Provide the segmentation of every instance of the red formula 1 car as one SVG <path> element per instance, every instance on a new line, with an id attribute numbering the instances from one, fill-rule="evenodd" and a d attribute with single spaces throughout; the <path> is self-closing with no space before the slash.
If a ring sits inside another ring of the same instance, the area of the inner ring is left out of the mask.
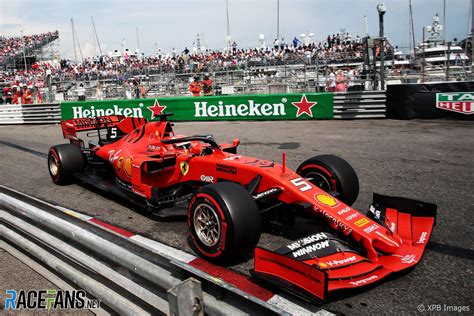
<path id="1" fill-rule="evenodd" d="M 159 121 L 148 122 L 143 119 L 118 116 L 109 116 L 90 119 L 70 119 L 62 122 L 63 135 L 72 142 L 51 147 L 48 158 L 49 171 L 54 183 L 63 185 L 76 177 L 98 188 L 121 196 L 163 217 L 186 216 L 193 246 L 201 256 L 214 261 L 228 261 L 247 255 L 255 249 L 254 275 L 304 296 L 324 298 L 333 291 L 355 288 L 374 283 L 393 273 L 411 268 L 420 261 L 435 223 L 436 205 L 402 198 L 376 195 L 367 216 L 349 206 L 357 199 L 359 188 L 357 175 L 347 161 L 332 155 L 317 156 L 304 161 L 295 172 L 286 167 L 284 156 L 282 164 L 237 154 L 238 138 L 231 143 L 217 144 L 211 135 L 175 136 L 171 123 L 167 121 L 168 114 L 162 114 Z M 319 224 L 312 235 L 297 240 L 275 251 L 257 248 L 262 221 L 291 223 L 299 216 L 313 219 Z M 86 146 L 76 133 L 97 130 L 98 141 L 89 141 Z"/>

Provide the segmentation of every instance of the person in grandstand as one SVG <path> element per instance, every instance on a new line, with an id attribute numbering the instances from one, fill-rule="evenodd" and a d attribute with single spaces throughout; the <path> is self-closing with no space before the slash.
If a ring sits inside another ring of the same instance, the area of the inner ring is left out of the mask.
<path id="1" fill-rule="evenodd" d="M 145 84 L 141 84 L 139 88 L 140 94 L 140 98 L 146 98 L 147 91 L 144 85 Z"/>
<path id="2" fill-rule="evenodd" d="M 299 46 L 297 45 L 303 43 L 295 36 L 293 40 L 292 39 L 293 47 L 295 48 Z"/>
<path id="3" fill-rule="evenodd" d="M 12 104 L 21 104 L 21 93 L 17 86 L 12 86 L 13 95 Z"/>
<path id="4" fill-rule="evenodd" d="M 11 88 L 7 87 L 6 86 L 3 90 L 5 95 L 5 102 L 6 104 L 10 104 L 12 103 L 12 99 Z"/>
<path id="5" fill-rule="evenodd" d="M 329 73 L 326 80 L 326 88 L 328 92 L 335 92 L 336 90 L 336 77 L 332 68 L 329 68 Z"/>
<path id="6" fill-rule="evenodd" d="M 101 82 L 98 82 L 96 88 L 96 94 L 97 100 L 102 100 L 104 99 L 102 87 L 100 83 Z"/>
<path id="7" fill-rule="evenodd" d="M 26 84 L 23 86 L 22 103 L 23 104 L 32 104 L 32 95 L 31 91 L 27 85 Z"/>
<path id="8" fill-rule="evenodd" d="M 86 97 L 85 98 L 85 93 L 86 91 L 83 84 L 81 83 L 77 89 L 76 90 L 77 95 L 78 97 L 78 101 L 85 101 Z"/>
<path id="9" fill-rule="evenodd" d="M 196 96 L 194 97 L 200 96 L 201 90 L 201 85 L 199 81 L 199 76 L 195 76 L 193 81 L 190 83 L 189 88 L 190 93 L 191 91 L 192 96 Z"/>
<path id="10" fill-rule="evenodd" d="M 204 76 L 203 80 L 201 81 L 203 93 L 206 97 L 207 96 L 213 95 L 213 82 L 210 78 L 209 74 L 206 73 Z"/>
<path id="11" fill-rule="evenodd" d="M 336 80 L 336 84 L 335 91 L 338 92 L 344 92 L 346 89 L 345 78 L 342 70 L 338 70 L 337 73 Z"/>

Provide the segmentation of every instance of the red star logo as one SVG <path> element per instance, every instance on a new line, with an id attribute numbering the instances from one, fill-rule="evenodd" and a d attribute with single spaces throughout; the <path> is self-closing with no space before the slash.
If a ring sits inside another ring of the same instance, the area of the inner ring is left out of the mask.
<path id="1" fill-rule="evenodd" d="M 311 109 L 313 106 L 317 104 L 317 102 L 308 102 L 307 98 L 304 94 L 299 102 L 292 102 L 293 105 L 298 108 L 298 113 L 297 111 L 296 117 L 298 117 L 305 113 L 311 117 L 313 117 L 313 115 Z"/>
<path id="2" fill-rule="evenodd" d="M 163 112 L 166 108 L 166 106 L 160 106 L 160 105 L 157 99 L 155 99 L 155 102 L 153 106 L 147 107 L 152 113 L 151 119 L 153 119 L 157 116 L 158 116 L 163 113 Z"/>

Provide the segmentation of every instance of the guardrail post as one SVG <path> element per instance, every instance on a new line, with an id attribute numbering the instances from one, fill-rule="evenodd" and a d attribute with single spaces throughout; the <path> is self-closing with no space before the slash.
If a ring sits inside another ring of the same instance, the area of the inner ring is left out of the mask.
<path id="1" fill-rule="evenodd" d="M 168 291 L 169 311 L 171 316 L 186 316 L 190 315 L 195 316 L 204 316 L 203 300 L 202 293 L 201 282 L 193 278 L 189 278 L 184 281 L 174 286 L 170 289 Z"/>

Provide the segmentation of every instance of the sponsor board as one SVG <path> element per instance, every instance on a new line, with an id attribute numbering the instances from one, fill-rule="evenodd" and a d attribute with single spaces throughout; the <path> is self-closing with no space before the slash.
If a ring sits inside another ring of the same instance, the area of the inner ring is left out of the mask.
<path id="1" fill-rule="evenodd" d="M 474 92 L 452 92 L 448 93 L 436 93 L 436 107 L 439 109 L 470 115 L 470 114 L 474 114 Z"/>
<path id="2" fill-rule="evenodd" d="M 111 115 L 118 115 L 138 117 L 156 121 L 161 113 L 168 112 L 174 112 L 173 121 L 218 120 L 276 120 L 329 119 L 333 118 L 333 93 L 308 93 L 302 94 L 296 93 L 294 94 L 274 94 L 252 95 L 218 96 L 194 97 L 175 97 L 133 100 L 118 100 L 71 102 L 62 102 L 61 107 L 61 115 L 63 120 L 77 118 L 92 118 Z"/>

